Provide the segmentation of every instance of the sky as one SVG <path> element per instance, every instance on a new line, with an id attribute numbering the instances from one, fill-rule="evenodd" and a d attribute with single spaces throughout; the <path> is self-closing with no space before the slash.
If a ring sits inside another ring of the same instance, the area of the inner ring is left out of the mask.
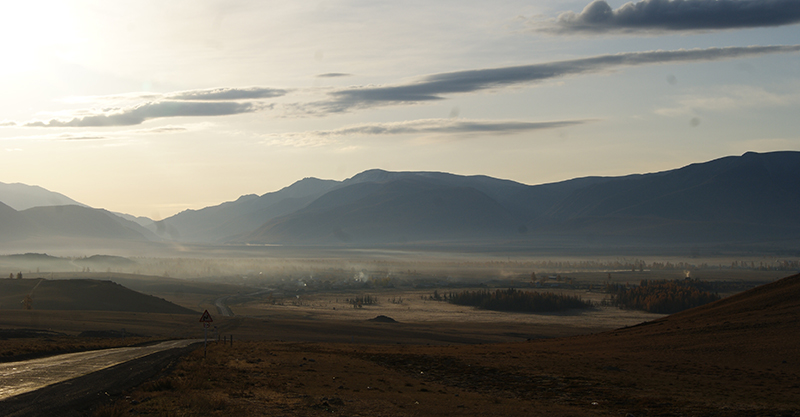
<path id="1" fill-rule="evenodd" d="M 611 176 L 661 171 L 749 151 L 800 151 L 800 0 L 646 0 L 630 3 L 615 0 L 459 1 L 338 0 L 308 1 L 159 1 L 0 1 L 0 92 L 0 182 L 36 185 L 64 194 L 86 205 L 160 220 L 183 210 L 220 204 L 243 195 L 273 192 L 305 177 L 342 180 L 373 167 L 393 171 L 440 171 L 466 175 L 487 175 L 533 185 L 586 176 Z"/>

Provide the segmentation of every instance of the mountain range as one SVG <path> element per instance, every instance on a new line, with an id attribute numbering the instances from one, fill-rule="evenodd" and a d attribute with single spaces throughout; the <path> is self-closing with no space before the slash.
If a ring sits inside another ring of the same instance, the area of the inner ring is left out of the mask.
<path id="1" fill-rule="evenodd" d="M 661 172 L 614 177 L 589 177 L 535 186 L 484 176 L 463 176 L 438 172 L 390 172 L 377 169 L 366 171 L 343 181 L 306 178 L 280 190 L 262 195 L 244 195 L 236 200 L 197 210 L 187 210 L 160 221 L 128 217 L 124 219 L 116 214 L 71 203 L 35 207 L 13 206 L 5 201 L 22 202 L 18 185 L 13 200 L 0 185 L 0 222 L 0 242 L 34 236 L 88 236 L 118 240 L 172 241 L 223 244 L 340 245 L 353 246 L 428 244 L 545 246 L 727 245 L 741 247 L 764 245 L 797 247 L 800 240 L 800 152 L 788 151 L 731 156 Z M 37 201 L 61 201 L 44 197 Z"/>

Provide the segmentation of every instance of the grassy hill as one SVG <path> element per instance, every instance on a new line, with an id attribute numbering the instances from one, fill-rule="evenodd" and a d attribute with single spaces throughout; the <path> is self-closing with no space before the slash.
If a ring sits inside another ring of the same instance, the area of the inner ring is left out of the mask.
<path id="1" fill-rule="evenodd" d="M 0 309 L 11 309 L 18 310 L 23 308 L 22 300 L 30 293 L 33 300 L 33 310 L 72 310 L 95 311 L 116 311 L 175 314 L 196 314 L 195 311 L 182 307 L 160 298 L 136 292 L 114 282 L 85 279 L 63 280 L 29 279 L 0 279 Z"/>

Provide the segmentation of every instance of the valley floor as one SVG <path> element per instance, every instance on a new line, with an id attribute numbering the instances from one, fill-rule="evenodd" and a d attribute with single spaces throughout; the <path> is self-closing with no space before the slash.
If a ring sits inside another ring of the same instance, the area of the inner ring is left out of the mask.
<path id="1" fill-rule="evenodd" d="M 730 352 L 673 349 L 638 345 L 624 349 L 624 343 L 612 343 L 611 338 L 629 339 L 623 334 L 614 333 L 518 343 L 456 346 L 365 345 L 251 341 L 209 345 L 207 359 L 200 348 L 180 362 L 171 374 L 149 383 L 97 411 L 97 415 L 244 416 L 279 415 L 294 416 L 340 415 L 385 416 L 545 415 L 550 416 L 600 415 L 646 416 L 651 415 L 733 416 L 798 415 L 800 396 L 797 361 L 793 358 L 772 357 L 759 363 L 748 363 Z"/>

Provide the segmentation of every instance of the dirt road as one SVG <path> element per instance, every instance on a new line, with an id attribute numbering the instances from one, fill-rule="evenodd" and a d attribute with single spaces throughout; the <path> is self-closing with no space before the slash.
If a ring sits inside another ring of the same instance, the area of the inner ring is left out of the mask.
<path id="1" fill-rule="evenodd" d="M 174 340 L 149 346 L 118 348 L 68 354 L 33 360 L 0 364 L 0 416 L 69 415 L 69 412 L 80 410 L 83 406 L 97 401 L 98 396 L 107 396 L 140 383 L 159 372 L 175 358 L 183 353 L 199 340 Z"/>

